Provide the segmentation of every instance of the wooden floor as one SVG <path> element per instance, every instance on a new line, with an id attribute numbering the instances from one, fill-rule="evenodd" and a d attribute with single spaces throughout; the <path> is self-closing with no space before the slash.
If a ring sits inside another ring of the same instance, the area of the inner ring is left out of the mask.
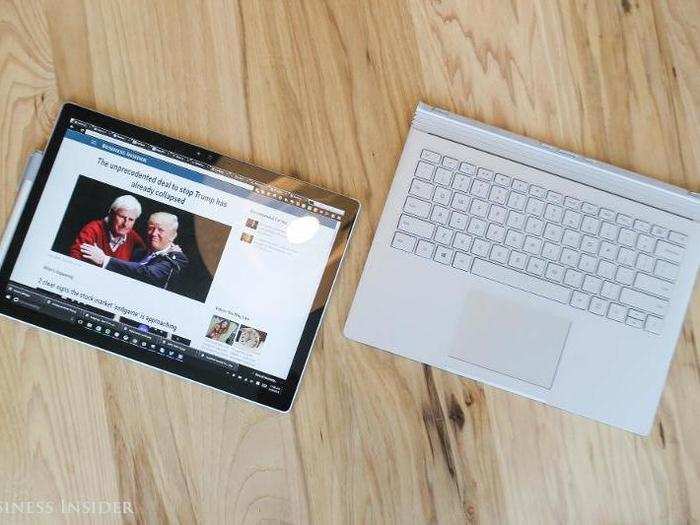
<path id="1" fill-rule="evenodd" d="M 672 365 L 652 435 L 644 439 L 348 341 L 341 332 L 416 103 L 421 100 L 700 192 L 700 3 L 696 0 L 505 1 L 263 0 L 240 1 L 0 1 L 0 222 L 8 216 L 26 154 L 44 145 L 61 101 L 72 100 L 172 135 L 359 198 L 364 209 L 293 411 L 282 416 L 5 319 L 0 322 L 0 521 L 27 523 L 31 516 L 2 515 L 3 501 L 129 501 L 137 511 L 125 521 L 201 523 L 700 523 L 700 309 L 700 294 L 695 294 Z M 77 518 L 56 512 L 47 518 L 62 521 Z"/>

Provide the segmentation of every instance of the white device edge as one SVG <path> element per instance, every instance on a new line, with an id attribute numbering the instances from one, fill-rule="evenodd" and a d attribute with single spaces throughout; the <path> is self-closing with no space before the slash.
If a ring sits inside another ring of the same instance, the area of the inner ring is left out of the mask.
<path id="1" fill-rule="evenodd" d="M 43 157 L 43 153 L 39 151 L 35 151 L 28 158 L 18 190 L 13 208 L 7 220 L 4 232 L 0 241 L 0 265 L 3 263 L 26 203 L 27 199 L 32 188 Z"/>
<path id="2" fill-rule="evenodd" d="M 700 195 L 661 181 L 593 159 L 589 158 L 513 133 L 419 102 L 412 121 L 412 126 L 427 133 L 510 159 L 517 155 L 519 160 L 528 158 L 528 165 L 567 179 L 693 220 L 700 221 Z"/>

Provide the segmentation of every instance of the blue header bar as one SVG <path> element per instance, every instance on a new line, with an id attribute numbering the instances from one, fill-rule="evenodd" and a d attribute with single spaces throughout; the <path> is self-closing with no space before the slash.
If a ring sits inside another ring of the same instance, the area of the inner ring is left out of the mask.
<path id="1" fill-rule="evenodd" d="M 251 201 L 299 217 L 311 215 L 306 210 L 260 194 L 231 182 L 224 181 L 218 178 L 195 171 L 178 165 L 113 143 L 99 138 L 68 129 L 64 137 L 86 145 L 139 163 L 154 169 L 166 172 L 186 179 Z M 312 215 L 316 217 L 321 224 L 335 230 L 338 222 L 323 216 Z"/>

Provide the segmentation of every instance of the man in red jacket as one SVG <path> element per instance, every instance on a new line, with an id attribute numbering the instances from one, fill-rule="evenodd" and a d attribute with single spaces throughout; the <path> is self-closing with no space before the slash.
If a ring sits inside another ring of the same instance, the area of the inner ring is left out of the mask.
<path id="1" fill-rule="evenodd" d="M 106 217 L 88 222 L 80 231 L 70 248 L 69 255 L 74 258 L 95 264 L 94 262 L 84 257 L 80 248 L 81 244 L 87 244 L 97 246 L 107 255 L 114 258 L 129 261 L 135 250 L 145 250 L 143 239 L 133 230 L 134 223 L 141 213 L 141 204 L 131 195 L 123 195 L 113 202 Z"/>

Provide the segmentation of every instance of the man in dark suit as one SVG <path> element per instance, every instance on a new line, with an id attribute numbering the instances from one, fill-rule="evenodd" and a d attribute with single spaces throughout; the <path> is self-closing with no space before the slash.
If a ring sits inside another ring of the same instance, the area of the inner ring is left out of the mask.
<path id="1" fill-rule="evenodd" d="M 107 269 L 162 288 L 168 289 L 188 265 L 189 260 L 178 246 L 173 243 L 177 236 L 178 226 L 177 216 L 164 212 L 156 212 L 149 217 L 146 240 L 147 249 L 135 251 L 131 261 L 125 261 L 112 257 L 107 256 L 102 249 L 95 245 L 84 244 L 80 247 L 84 257 Z"/>

